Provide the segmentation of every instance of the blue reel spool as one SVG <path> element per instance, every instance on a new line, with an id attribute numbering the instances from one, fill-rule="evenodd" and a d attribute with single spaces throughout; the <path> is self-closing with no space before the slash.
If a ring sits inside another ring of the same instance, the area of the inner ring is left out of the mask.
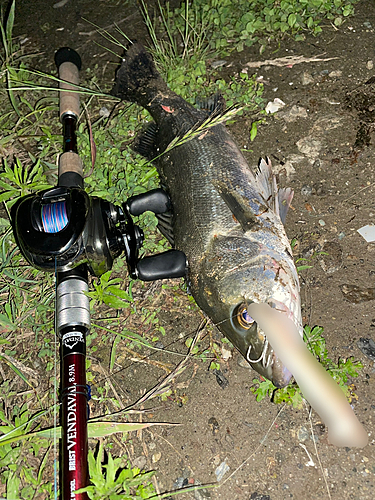
<path id="1" fill-rule="evenodd" d="M 43 205 L 41 207 L 41 217 L 43 228 L 46 233 L 58 233 L 67 226 L 68 222 L 68 218 L 66 206 L 66 202 L 64 201 Z"/>

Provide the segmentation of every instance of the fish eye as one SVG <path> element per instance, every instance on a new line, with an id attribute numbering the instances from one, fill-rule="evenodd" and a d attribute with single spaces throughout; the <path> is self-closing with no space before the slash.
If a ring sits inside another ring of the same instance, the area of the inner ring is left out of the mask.
<path id="1" fill-rule="evenodd" d="M 250 329 L 255 322 L 255 321 L 250 315 L 247 310 L 247 304 L 240 304 L 235 310 L 233 316 L 239 326 L 245 329 Z"/>

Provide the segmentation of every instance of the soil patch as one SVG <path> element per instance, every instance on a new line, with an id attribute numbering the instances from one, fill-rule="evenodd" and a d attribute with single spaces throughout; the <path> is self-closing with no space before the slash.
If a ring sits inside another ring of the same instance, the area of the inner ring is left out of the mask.
<path id="1" fill-rule="evenodd" d="M 179 427 L 154 428 L 135 437 L 125 446 L 131 462 L 147 469 L 156 469 L 159 491 L 195 484 L 219 483 L 221 487 L 182 494 L 181 499 L 194 499 L 317 500 L 323 498 L 366 500 L 374 498 L 375 453 L 372 427 L 375 416 L 375 372 L 373 359 L 362 353 L 360 339 L 374 339 L 375 313 L 374 308 L 375 244 L 366 242 L 357 230 L 375 220 L 375 160 L 374 127 L 375 111 L 373 42 L 375 26 L 375 8 L 372 3 L 363 1 L 356 6 L 356 15 L 337 31 L 327 22 L 319 38 L 307 37 L 304 42 L 282 41 L 279 46 L 270 46 L 260 57 L 257 46 L 228 58 L 227 74 L 241 70 L 250 61 L 268 60 L 286 56 L 320 57 L 326 61 L 296 63 L 285 66 L 261 65 L 256 73 L 264 78 L 267 102 L 279 98 L 286 104 L 280 111 L 267 117 L 254 142 L 250 142 L 250 124 L 245 117 L 231 128 L 239 145 L 248 151 L 249 164 L 255 166 L 260 156 L 268 155 L 279 173 L 281 184 L 293 187 L 295 195 L 286 226 L 288 237 L 297 239 L 296 256 L 310 259 L 312 268 L 301 272 L 303 313 L 305 324 L 323 326 L 330 358 L 337 359 L 353 356 L 365 365 L 361 373 L 353 382 L 353 407 L 359 419 L 370 433 L 369 445 L 363 450 L 337 448 L 328 444 L 326 432 L 316 414 L 273 405 L 268 401 L 257 402 L 249 390 L 257 373 L 239 366 L 237 353 L 221 364 L 221 375 L 208 371 L 207 364 L 195 360 L 177 380 L 175 395 L 164 402 L 156 403 L 149 420 L 181 423 Z M 70 0 L 59 8 L 40 0 L 17 2 L 15 32 L 31 52 L 41 54 L 34 60 L 39 69 L 52 69 L 54 51 L 61 46 L 73 46 L 82 56 L 84 68 L 95 69 L 100 81 L 109 88 L 115 69 L 115 58 L 94 43 L 103 41 L 94 28 L 81 18 L 110 29 L 115 21 L 130 36 L 142 41 L 146 37 L 141 17 L 134 4 L 109 1 Z M 125 404 L 135 400 L 156 383 L 163 374 L 159 367 L 128 362 L 129 367 L 114 383 Z M 184 335 L 193 331 L 202 319 L 199 311 L 193 309 L 190 316 L 182 317 L 169 301 L 160 318 L 167 331 L 164 346 L 180 337 L 179 349 L 184 352 Z M 176 364 L 176 358 L 165 353 L 160 361 Z M 189 300 L 181 295 L 179 305 L 184 312 Z M 229 384 L 217 384 L 222 374 Z M 168 295 L 156 286 L 153 291 Z"/>

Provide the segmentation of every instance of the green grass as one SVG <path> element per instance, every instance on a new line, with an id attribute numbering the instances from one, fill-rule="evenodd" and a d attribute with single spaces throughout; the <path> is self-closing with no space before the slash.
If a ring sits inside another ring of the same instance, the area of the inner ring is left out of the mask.
<path id="1" fill-rule="evenodd" d="M 304 328 L 304 339 L 310 351 L 318 360 L 341 388 L 349 400 L 354 396 L 351 390 L 347 383 L 353 378 L 358 377 L 359 372 L 363 366 L 361 362 L 355 361 L 353 357 L 345 359 L 339 359 L 337 363 L 328 357 L 328 353 L 325 340 L 322 335 L 323 331 L 322 327 L 316 326 L 313 328 L 306 326 Z M 293 382 L 286 387 L 281 389 L 276 388 L 269 380 L 252 379 L 255 385 L 250 389 L 256 397 L 256 401 L 260 401 L 267 397 L 276 404 L 285 403 L 292 405 L 295 408 L 303 408 L 303 396 L 296 382 Z"/>
<path id="2" fill-rule="evenodd" d="M 14 499 L 53 498 L 53 454 L 51 436 L 40 432 L 53 425 L 56 349 L 54 334 L 54 277 L 35 270 L 23 259 L 15 245 L 8 217 L 11 206 L 19 197 L 57 183 L 56 157 L 61 151 L 61 127 L 58 121 L 58 94 L 48 90 L 57 84 L 57 78 L 29 69 L 29 61 L 13 41 L 14 1 L 7 19 L 1 26 L 2 50 L 0 54 L 0 152 L 3 159 L 0 174 L 2 209 L 0 213 L 0 363 L 1 367 L 0 450 L 0 496 Z M 145 22 L 152 41 L 151 49 L 160 70 L 172 89 L 193 103 L 218 93 L 223 95 L 229 108 L 237 105 L 254 121 L 249 133 L 254 140 L 258 122 L 262 117 L 262 87 L 247 73 L 234 74 L 224 78 L 220 70 L 211 69 L 210 61 L 257 42 L 262 49 L 271 41 L 287 35 L 299 39 L 309 32 L 319 34 L 323 18 L 339 26 L 353 10 L 354 1 L 328 0 L 290 1 L 198 0 L 173 11 L 166 9 L 153 19 L 144 7 Z M 197 316 L 197 309 L 181 282 L 155 290 L 151 286 L 128 280 L 124 258 L 118 258 L 112 271 L 92 280 L 89 294 L 91 301 L 93 326 L 88 339 L 89 355 L 103 354 L 104 372 L 98 372 L 98 363 L 89 359 L 87 363 L 88 381 L 92 384 L 94 415 L 119 411 L 122 403 L 113 392 L 113 382 L 120 373 L 118 359 L 126 367 L 129 356 L 138 356 L 145 364 L 156 349 L 155 343 L 165 339 L 166 333 L 160 318 L 163 312 Z M 82 73 L 82 101 L 86 101 L 97 151 L 95 167 L 91 173 L 91 143 L 84 115 L 78 126 L 79 153 L 85 165 L 85 186 L 89 193 L 119 204 L 130 196 L 158 186 L 156 170 L 146 161 L 132 151 L 130 145 L 135 135 L 149 120 L 147 114 L 136 106 L 120 105 L 118 114 L 108 121 L 100 112 L 104 106 L 111 108 L 113 102 L 101 92 L 89 90 L 99 85 L 95 67 Z M 153 493 L 149 475 L 130 467 L 125 457 L 109 459 L 103 467 L 101 446 L 97 454 L 90 452 L 90 474 L 93 482 L 88 491 L 89 498 L 107 498 L 120 493 L 125 498 L 146 498 Z M 335 364 L 327 357 L 323 338 L 314 339 L 314 330 L 308 334 L 323 363 L 344 384 L 349 376 L 354 376 L 359 365 L 348 361 Z M 222 344 L 228 348 L 227 341 L 218 342 L 209 328 L 207 338 L 194 346 L 194 355 L 215 370 L 219 367 Z M 146 232 L 144 252 L 160 252 L 167 248 L 167 243 L 156 231 L 156 217 L 145 213 L 138 222 Z M 274 388 L 261 381 L 256 397 L 274 394 Z M 296 388 L 290 388 L 282 398 L 297 402 L 300 397 Z M 169 395 L 178 404 L 185 402 L 187 397 L 173 389 Z M 187 346 L 192 344 L 191 332 L 184 332 Z M 121 40 L 113 49 L 120 52 L 123 44 Z M 122 34 L 116 29 L 112 42 Z M 111 433 L 101 429 L 102 436 Z M 161 364 L 158 369 L 171 369 Z"/>

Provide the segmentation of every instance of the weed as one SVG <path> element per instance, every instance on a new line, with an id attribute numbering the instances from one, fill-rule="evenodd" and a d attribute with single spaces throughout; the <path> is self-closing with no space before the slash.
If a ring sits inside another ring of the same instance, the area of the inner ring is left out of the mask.
<path id="1" fill-rule="evenodd" d="M 91 298 L 90 309 L 94 310 L 98 305 L 105 304 L 110 307 L 116 309 L 128 308 L 133 301 L 132 294 L 131 295 L 132 282 L 130 282 L 128 292 L 119 288 L 118 285 L 123 281 L 119 278 L 110 279 L 112 271 L 108 271 L 99 278 L 91 280 L 94 290 L 86 293 Z"/>
<path id="2" fill-rule="evenodd" d="M 355 3 L 359 0 L 301 0 L 297 2 L 293 0 L 282 0 L 278 2 L 271 0 L 258 0 L 250 3 L 246 0 L 237 0 L 234 9 L 232 0 L 195 0 L 194 5 L 196 10 L 209 26 L 215 26 L 215 30 L 210 30 L 210 37 L 206 37 L 208 41 L 210 50 L 219 53 L 232 50 L 242 51 L 246 46 L 250 46 L 256 43 L 260 44 L 262 51 L 269 42 L 286 34 L 298 40 L 304 39 L 306 31 L 316 35 L 322 31 L 321 21 L 327 19 L 336 26 L 340 26 L 348 16 L 353 15 Z M 173 36 L 184 29 L 186 5 L 182 4 L 172 15 L 174 22 Z M 192 24 L 194 20 L 193 14 L 188 11 L 188 24 Z"/>
<path id="3" fill-rule="evenodd" d="M 111 500 L 116 498 L 120 498 L 124 500 L 137 500 L 146 499 L 154 496 L 155 492 L 154 488 L 150 482 L 151 477 L 154 475 L 154 471 L 148 472 L 143 472 L 138 468 L 131 468 L 124 458 L 113 458 L 110 452 L 104 453 L 104 444 L 102 441 L 96 455 L 91 451 L 89 451 L 88 460 L 90 478 L 92 484 L 77 491 L 77 493 L 87 492 L 88 497 L 92 500 Z"/>
<path id="4" fill-rule="evenodd" d="M 145 8 L 145 18 L 153 43 L 153 52 L 159 68 L 173 90 L 192 102 L 219 93 L 226 99 L 229 109 L 237 105 L 256 115 L 250 131 L 251 140 L 255 138 L 262 99 L 262 88 L 254 79 L 243 72 L 225 80 L 208 62 L 215 57 L 257 42 L 263 47 L 271 39 L 285 32 L 301 38 L 307 29 L 317 34 L 321 28 L 318 23 L 325 15 L 337 25 L 353 10 L 354 1 L 328 0 L 281 1 L 259 0 L 255 12 L 252 3 L 238 0 L 235 10 L 229 0 L 197 0 L 174 11 L 160 9 L 160 21 L 152 20 Z M 29 380 L 12 360 L 42 361 L 47 384 L 51 384 L 54 350 L 52 337 L 53 315 L 54 279 L 27 266 L 14 245 L 8 221 L 0 218 L 0 285 L 2 301 L 0 311 L 2 360 L 11 376 L 1 382 L 0 391 L 5 406 L 0 412 L 0 436 L 1 481 L 6 484 L 8 498 L 53 498 L 49 446 L 51 431 L 38 430 L 29 409 L 31 403 L 27 396 L 17 394 L 11 379 L 15 374 L 29 390 Z M 15 5 L 13 0 L 6 23 L 0 26 L 3 49 L 0 77 L 2 86 L 7 89 L 7 100 L 2 101 L 0 148 L 5 159 L 0 175 L 1 199 L 8 210 L 19 197 L 55 184 L 57 178 L 54 158 L 60 150 L 60 135 L 57 117 L 57 96 L 45 97 L 46 90 L 51 90 L 51 78 L 39 71 L 29 70 L 17 56 L 18 47 L 12 41 Z M 149 119 L 146 113 L 134 105 L 124 105 L 118 116 L 111 118 L 110 127 L 103 116 L 93 120 L 91 141 L 83 122 L 78 125 L 78 144 L 80 155 L 87 167 L 85 183 L 88 192 L 117 204 L 125 202 L 128 197 L 156 187 L 158 183 L 157 171 L 145 160 L 132 151 L 130 145 L 135 135 Z M 118 258 L 114 268 L 99 280 L 93 279 L 93 290 L 89 292 L 92 311 L 103 304 L 116 309 L 126 309 L 129 319 L 111 318 L 99 318 L 96 322 L 113 321 L 111 328 L 96 325 L 88 338 L 93 352 L 110 340 L 112 347 L 109 357 L 109 370 L 113 371 L 121 340 L 130 349 L 155 349 L 154 342 L 166 334 L 159 320 L 159 309 L 153 304 L 141 304 L 137 309 L 133 299 L 132 282 L 124 278 L 125 260 Z M 96 457 L 90 451 L 89 462 L 92 483 L 86 490 L 90 498 L 148 498 L 154 494 L 150 483 L 151 473 L 143 473 L 129 466 L 125 459 L 112 458 L 110 454 L 103 460 L 103 442 Z M 329 359 L 319 333 L 314 329 L 309 332 L 310 344 L 337 380 L 344 384 L 357 373 L 360 365 L 349 359 L 335 364 Z M 145 252 L 161 252 L 167 247 L 166 241 L 155 233 L 157 220 L 151 213 L 145 213 L 137 222 L 145 228 Z M 212 369 L 219 369 L 220 345 L 210 336 L 209 347 L 192 347 L 196 357 L 204 361 L 208 360 Z M 118 408 L 119 402 L 111 394 L 109 385 L 105 380 L 92 398 L 102 405 L 108 400 Z M 90 113 L 101 104 L 100 97 L 107 96 L 82 84 L 77 90 L 91 100 Z M 96 169 L 90 173 L 92 142 L 97 145 Z M 271 395 L 275 388 L 261 382 L 258 395 Z M 295 405 L 300 394 L 296 386 L 289 390 L 290 399 Z M 103 431 L 97 424 L 96 432 L 89 435 L 99 438 L 108 432 L 108 424 Z M 164 284 L 163 292 L 170 298 L 177 290 L 167 290 Z M 190 296 L 187 307 L 196 310 L 197 306 Z M 22 148 L 19 156 L 15 150 L 15 138 Z M 118 424 L 111 424 L 113 432 L 122 432 Z M 15 441 L 5 442 L 1 437 L 12 435 Z M 88 380 L 93 381 L 94 374 L 88 370 Z M 52 399 L 50 388 L 43 397 Z M 95 80 L 95 68 L 88 76 Z M 53 85 L 59 78 L 52 77 Z M 27 146 L 26 157 L 22 146 Z M 185 399 L 174 394 L 183 403 Z"/>
<path id="5" fill-rule="evenodd" d="M 353 396 L 347 383 L 350 377 L 357 377 L 363 366 L 360 361 L 354 361 L 352 357 L 345 359 L 339 359 L 337 364 L 328 357 L 325 340 L 322 335 L 323 331 L 322 327 L 316 326 L 313 328 L 306 326 L 304 328 L 304 339 L 310 351 L 318 360 L 341 388 L 349 399 Z M 303 404 L 302 400 L 303 396 L 296 382 L 291 383 L 287 387 L 280 389 L 276 388 L 270 380 L 263 380 L 253 379 L 255 386 L 250 389 L 256 396 L 256 400 L 260 401 L 267 397 L 271 399 L 274 403 L 285 403 L 293 405 L 296 408 L 302 408 Z"/>

